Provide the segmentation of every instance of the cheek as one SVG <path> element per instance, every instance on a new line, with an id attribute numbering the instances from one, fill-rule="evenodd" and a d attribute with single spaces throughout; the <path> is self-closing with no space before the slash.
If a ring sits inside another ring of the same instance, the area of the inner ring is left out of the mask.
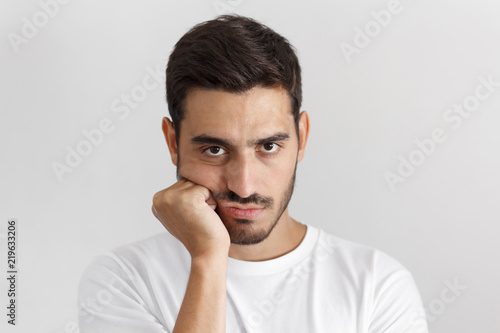
<path id="1" fill-rule="evenodd" d="M 184 159 L 181 157 L 179 172 L 180 175 L 197 184 L 203 186 L 207 188 L 211 191 L 220 191 L 223 184 L 222 172 L 221 169 L 214 166 L 207 165 L 194 160 L 188 158 Z"/>
<path id="2" fill-rule="evenodd" d="M 266 174 L 266 178 L 264 183 L 269 193 L 273 193 L 273 196 L 277 196 L 281 195 L 283 191 L 287 189 L 293 176 L 295 170 L 296 160 L 295 155 L 290 154 L 285 158 L 281 159 L 278 163 L 269 167 Z"/>
<path id="3" fill-rule="evenodd" d="M 275 180 L 275 185 L 277 189 L 281 192 L 282 192 L 289 186 L 290 182 L 293 177 L 294 169 L 294 165 L 290 165 L 289 167 L 288 164 L 286 168 L 282 168 L 279 173 L 278 172 L 274 178 Z"/>

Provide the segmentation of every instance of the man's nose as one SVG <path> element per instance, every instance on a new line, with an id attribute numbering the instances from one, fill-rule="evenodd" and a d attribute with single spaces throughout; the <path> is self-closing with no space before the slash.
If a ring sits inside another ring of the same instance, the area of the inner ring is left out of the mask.
<path id="1" fill-rule="evenodd" d="M 246 198 L 257 192 L 257 164 L 254 157 L 249 155 L 240 154 L 229 161 L 226 172 L 226 176 L 228 189 L 232 191 L 242 198 Z"/>

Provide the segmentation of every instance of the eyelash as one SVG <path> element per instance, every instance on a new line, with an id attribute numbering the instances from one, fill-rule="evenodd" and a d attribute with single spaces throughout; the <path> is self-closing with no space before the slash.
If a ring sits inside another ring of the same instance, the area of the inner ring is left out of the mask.
<path id="1" fill-rule="evenodd" d="M 215 158 L 221 156 L 223 155 L 212 155 L 208 153 L 209 150 L 213 148 L 219 148 L 223 150 L 225 150 L 224 148 L 217 146 L 209 146 L 211 147 L 202 148 L 202 153 L 208 156 L 208 157 Z"/>
<path id="2" fill-rule="evenodd" d="M 201 150 L 202 154 L 209 158 L 218 158 L 226 154 L 216 155 L 212 155 L 208 153 L 209 149 L 214 148 L 218 148 L 223 150 L 227 150 L 225 148 L 218 146 L 209 146 L 207 147 L 205 146 L 201 148 Z M 263 145 L 273 144 L 277 147 L 275 151 L 267 153 L 263 152 L 265 155 L 270 156 L 276 155 L 281 149 L 282 147 L 283 146 L 275 142 L 270 142 L 259 145 L 259 147 L 265 146 Z"/>

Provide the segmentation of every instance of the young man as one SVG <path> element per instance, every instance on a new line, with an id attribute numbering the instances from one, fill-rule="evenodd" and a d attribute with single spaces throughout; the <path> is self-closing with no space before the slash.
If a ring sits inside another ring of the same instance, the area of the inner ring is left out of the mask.
<path id="1" fill-rule="evenodd" d="M 178 182 L 154 195 L 152 212 L 168 231 L 133 244 L 123 246 L 95 259 L 85 272 L 79 289 L 80 327 L 82 332 L 177 332 L 299 332 L 380 333 L 427 332 L 421 301 L 411 275 L 402 265 L 382 252 L 335 237 L 309 224 L 300 223 L 289 216 L 287 207 L 293 191 L 297 163 L 303 158 L 309 131 L 309 117 L 305 111 L 301 111 L 301 77 L 298 59 L 287 40 L 267 27 L 251 19 L 238 16 L 222 16 L 195 26 L 178 41 L 170 57 L 166 73 L 167 98 L 171 120 L 164 118 L 162 126 L 172 161 L 177 168 Z"/>

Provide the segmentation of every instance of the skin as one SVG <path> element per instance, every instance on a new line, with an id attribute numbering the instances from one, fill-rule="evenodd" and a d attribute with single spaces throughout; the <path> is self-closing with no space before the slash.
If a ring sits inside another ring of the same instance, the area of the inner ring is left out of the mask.
<path id="1" fill-rule="evenodd" d="M 306 112 L 301 113 L 299 121 L 300 144 L 296 134 L 294 121 L 287 92 L 282 87 L 268 88 L 256 87 L 243 94 L 238 94 L 197 88 L 189 91 L 185 102 L 185 116 L 181 123 L 179 143 L 175 140 L 175 131 L 169 119 L 165 118 L 162 126 L 173 162 L 177 167 L 180 176 L 206 188 L 211 192 L 212 198 L 231 191 L 241 198 L 246 198 L 255 193 L 261 197 L 269 198 L 274 202 L 270 208 L 260 203 L 245 204 L 231 203 L 224 200 L 216 201 L 216 212 L 227 229 L 232 229 L 234 233 L 265 234 L 272 228 L 268 237 L 259 243 L 250 245 L 230 244 L 229 257 L 244 260 L 266 260 L 280 256 L 294 249 L 300 242 L 305 234 L 305 226 L 292 219 L 289 215 L 287 206 L 296 165 L 303 158 L 309 130 L 309 120 Z M 265 207 L 250 223 L 238 223 L 229 206 L 236 206 L 240 208 Z M 225 140 L 230 145 L 221 145 L 206 140 L 192 141 L 201 136 Z M 278 141 L 268 141 L 264 144 L 258 145 L 256 141 L 270 138 L 283 133 L 289 137 Z"/>
<path id="2" fill-rule="evenodd" d="M 173 164 L 177 166 L 180 180 L 168 188 L 155 194 L 152 209 L 154 214 L 171 234 L 182 242 L 191 255 L 192 260 L 191 275 L 174 331 L 221 332 L 225 331 L 225 280 L 228 257 L 250 261 L 267 260 L 281 256 L 295 249 L 304 238 L 306 226 L 289 217 L 288 208 L 297 163 L 303 159 L 309 132 L 309 117 L 305 111 L 301 112 L 299 120 L 299 135 L 297 136 L 288 93 L 281 87 L 254 87 L 246 92 L 237 94 L 224 91 L 193 88 L 188 92 L 184 106 L 185 114 L 180 126 L 179 142 L 177 142 L 173 123 L 167 118 L 163 119 L 162 127 Z"/>

